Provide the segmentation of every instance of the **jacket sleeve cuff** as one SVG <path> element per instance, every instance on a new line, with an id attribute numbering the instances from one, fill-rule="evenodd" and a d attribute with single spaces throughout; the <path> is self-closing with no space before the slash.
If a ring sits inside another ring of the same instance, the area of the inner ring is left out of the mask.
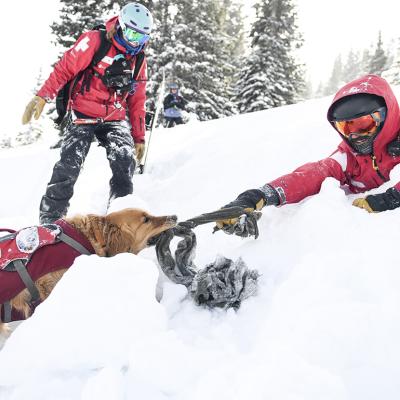
<path id="1" fill-rule="evenodd" d="M 286 203 L 286 198 L 282 188 L 275 188 L 269 184 L 265 184 L 265 185 L 259 188 L 259 190 L 263 193 L 266 203 L 267 206 L 272 205 L 278 206 Z"/>

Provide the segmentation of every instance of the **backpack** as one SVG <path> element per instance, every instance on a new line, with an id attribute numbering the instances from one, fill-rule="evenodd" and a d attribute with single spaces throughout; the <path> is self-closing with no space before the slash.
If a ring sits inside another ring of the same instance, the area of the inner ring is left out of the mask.
<path id="1" fill-rule="evenodd" d="M 100 34 L 100 40 L 101 38 L 100 46 L 94 55 L 90 65 L 85 70 L 81 71 L 72 79 L 65 84 L 59 91 L 56 98 L 56 109 L 58 116 L 54 121 L 57 126 L 62 127 L 62 123 L 68 111 L 68 104 L 71 96 L 77 84 L 87 73 L 90 70 L 95 66 L 106 56 L 112 45 L 112 44 L 106 37 L 107 33 L 105 25 L 100 24 L 93 27 L 92 30 L 98 30 Z M 141 52 L 136 55 L 136 61 L 133 76 L 133 80 L 136 80 L 137 76 L 139 73 L 144 60 L 144 52 Z M 90 83 L 90 79 L 86 79 L 85 88 L 89 91 Z"/>

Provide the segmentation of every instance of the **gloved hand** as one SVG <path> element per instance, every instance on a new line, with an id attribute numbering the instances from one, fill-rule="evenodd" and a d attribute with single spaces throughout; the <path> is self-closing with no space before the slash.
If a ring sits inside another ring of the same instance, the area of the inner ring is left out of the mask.
<path id="1" fill-rule="evenodd" d="M 256 221 L 249 219 L 245 214 L 240 217 L 236 218 L 221 220 L 216 222 L 217 230 L 222 230 L 228 234 L 234 234 L 243 237 L 251 236 L 255 234 L 256 230 Z M 251 212 L 255 210 L 259 210 L 266 205 L 266 199 L 264 193 L 258 189 L 251 189 L 242 193 L 232 202 L 222 208 L 235 207 L 242 207 L 244 211 Z M 259 219 L 260 215 L 257 216 Z"/>
<path id="2" fill-rule="evenodd" d="M 25 111 L 22 118 L 22 123 L 25 124 L 29 123 L 32 118 L 33 114 L 34 114 L 35 119 L 37 120 L 40 116 L 46 103 L 45 99 L 42 98 L 42 97 L 36 96 L 27 104 Z"/>
<path id="3" fill-rule="evenodd" d="M 390 210 L 400 207 L 400 192 L 395 188 L 390 188 L 384 193 L 373 195 L 369 195 L 364 198 L 358 198 L 353 201 L 353 206 L 359 207 L 364 209 L 370 213 L 374 213 L 379 212 Z"/>
<path id="4" fill-rule="evenodd" d="M 144 156 L 145 150 L 145 143 L 136 143 L 134 144 L 136 153 L 136 158 L 138 162 L 138 164 L 141 164 L 143 156 Z"/>

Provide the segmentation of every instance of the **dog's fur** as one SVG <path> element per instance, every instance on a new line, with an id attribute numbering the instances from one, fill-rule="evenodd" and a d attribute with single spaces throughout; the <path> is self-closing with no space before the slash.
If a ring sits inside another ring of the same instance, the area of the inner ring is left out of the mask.
<path id="1" fill-rule="evenodd" d="M 93 215 L 82 215 L 64 219 L 71 225 L 87 238 L 98 256 L 103 257 L 110 257 L 122 253 L 130 253 L 137 254 L 147 246 L 149 240 L 160 233 L 176 225 L 177 216 L 167 216 L 155 217 L 142 210 L 138 209 L 129 208 L 123 210 L 111 213 L 105 216 Z M 41 301 L 45 300 L 66 271 L 68 269 L 61 265 L 58 271 L 44 275 L 35 282 L 40 294 Z M 30 299 L 30 294 L 26 288 L 10 301 L 13 308 L 23 312 L 26 318 L 30 316 L 31 311 L 28 303 Z M 7 324 L 0 323 L 0 334 L 8 334 L 8 329 Z"/>

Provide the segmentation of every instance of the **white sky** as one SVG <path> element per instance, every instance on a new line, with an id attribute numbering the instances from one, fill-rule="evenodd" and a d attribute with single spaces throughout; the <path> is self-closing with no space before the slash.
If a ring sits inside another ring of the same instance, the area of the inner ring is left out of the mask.
<path id="1" fill-rule="evenodd" d="M 328 79 L 331 72 L 333 61 L 339 52 L 375 45 L 379 29 L 382 30 L 384 43 L 388 43 L 391 38 L 400 36 L 399 12 L 400 4 L 395 0 L 337 0 L 332 1 L 298 0 L 299 25 L 304 34 L 305 42 L 302 52 L 304 62 L 307 64 L 310 78 L 314 85 L 318 85 L 319 81 Z M 56 16 L 58 5 L 58 0 L 19 0 L 18 3 L 6 2 L 1 7 L 3 17 L 3 32 L 10 32 L 10 39 L 3 40 L 2 49 L 3 60 L 0 64 L 3 94 L 0 106 L 2 120 L 20 120 L 20 116 L 30 96 L 41 65 L 47 74 L 49 65 L 55 58 L 55 50 L 48 37 L 50 31 L 49 26 Z M 251 6 L 255 0 L 243 0 L 247 14 L 251 15 Z"/>

